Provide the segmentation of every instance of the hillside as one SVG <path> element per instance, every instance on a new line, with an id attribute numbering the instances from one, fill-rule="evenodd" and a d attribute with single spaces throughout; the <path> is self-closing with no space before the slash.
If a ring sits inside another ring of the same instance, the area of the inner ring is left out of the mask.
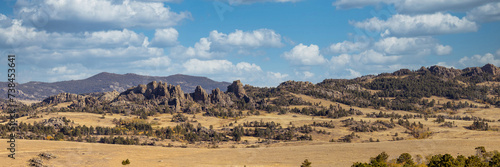
<path id="1" fill-rule="evenodd" d="M 41 100 L 50 96 L 62 93 L 67 93 L 80 94 L 98 92 L 107 92 L 115 90 L 121 92 L 133 86 L 141 84 L 146 84 L 152 81 L 160 81 L 170 83 L 168 84 L 180 85 L 183 90 L 187 92 L 193 92 L 196 86 L 200 85 L 206 88 L 212 89 L 219 88 L 224 91 L 229 83 L 225 82 L 217 82 L 205 77 L 200 77 L 178 74 L 165 77 L 151 76 L 146 76 L 128 73 L 126 74 L 118 74 L 103 72 L 85 79 L 79 80 L 63 81 L 51 83 L 41 82 L 30 82 L 17 85 L 16 88 L 19 94 L 18 98 L 25 100 Z M 6 97 L 6 87 L 0 89 L 0 97 Z M 3 86 L 7 84 L 4 82 L 0 82 Z"/>
<path id="2" fill-rule="evenodd" d="M 395 72 L 361 77 L 353 79 L 328 79 L 316 84 L 300 81 L 286 81 L 276 87 L 264 88 L 245 85 L 238 80 L 228 85 L 225 90 L 196 86 L 193 92 L 185 92 L 181 86 L 161 81 L 153 81 L 146 84 L 139 84 L 122 91 L 116 91 L 86 94 L 61 93 L 49 97 L 38 103 L 19 106 L 20 131 L 16 133 L 22 139 L 64 141 L 128 145 L 140 145 L 174 148 L 192 148 L 191 153 L 207 148 L 225 150 L 224 153 L 218 151 L 214 157 L 224 155 L 232 149 L 245 152 L 254 149 L 267 149 L 277 151 L 293 148 L 299 148 L 315 155 L 327 152 L 328 149 L 313 150 L 308 147 L 333 149 L 351 147 L 362 150 L 363 146 L 376 147 L 370 154 L 377 154 L 384 150 L 399 156 L 398 148 L 393 148 L 391 143 L 412 148 L 422 145 L 430 148 L 422 150 L 406 149 L 412 156 L 449 152 L 467 152 L 475 148 L 452 148 L 457 144 L 450 145 L 442 144 L 450 140 L 473 147 L 480 143 L 492 149 L 497 149 L 493 143 L 498 142 L 500 137 L 500 86 L 500 68 L 488 64 L 483 67 L 468 68 L 461 70 L 437 66 L 425 67 L 414 71 L 402 69 Z M 4 139 L 7 134 L 5 123 L 8 117 L 4 113 L 0 118 L 0 134 Z M 311 156 L 309 160 L 314 160 L 325 166 L 333 162 L 322 156 Z M 298 158 L 302 161 L 307 157 L 296 152 L 289 152 L 282 155 Z M 342 165 L 365 160 L 365 156 L 348 159 Z M 289 159 L 281 159 L 276 163 L 292 165 L 298 163 Z M 219 164 L 205 159 L 197 162 L 215 165 Z M 258 165 L 271 163 L 260 156 L 263 162 L 250 163 Z M 95 82 L 102 80 L 99 76 L 91 79 Z M 447 149 L 440 152 L 436 148 Z"/>

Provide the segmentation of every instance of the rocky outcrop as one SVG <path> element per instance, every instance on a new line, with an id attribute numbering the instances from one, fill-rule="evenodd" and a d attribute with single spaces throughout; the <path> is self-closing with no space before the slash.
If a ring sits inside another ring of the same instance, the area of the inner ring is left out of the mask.
<path id="1" fill-rule="evenodd" d="M 484 73 L 482 69 L 478 67 L 469 67 L 462 70 L 464 71 L 462 72 L 466 73 L 463 75 L 468 76 L 475 76 L 482 75 Z"/>
<path id="2" fill-rule="evenodd" d="M 100 96 L 98 98 L 99 101 L 111 101 L 115 99 L 115 98 L 119 96 L 120 93 L 118 91 L 114 90 L 111 92 L 105 92 Z"/>
<path id="3" fill-rule="evenodd" d="M 420 73 L 425 73 L 430 72 L 429 69 L 423 66 L 418 70 L 416 71 Z"/>
<path id="4" fill-rule="evenodd" d="M 167 104 L 172 106 L 176 111 L 180 111 L 185 105 L 185 103 L 192 100 L 192 97 L 188 94 L 184 93 L 179 85 L 174 86 L 163 82 L 158 82 L 154 81 L 144 85 L 141 84 L 135 87 L 130 88 L 126 91 L 121 93 L 114 101 L 136 101 L 151 100 L 152 104 Z"/>
<path id="5" fill-rule="evenodd" d="M 232 83 L 232 84 L 227 87 L 227 92 L 231 92 L 235 94 L 237 96 L 235 97 L 241 98 L 247 95 L 246 94 L 244 87 L 243 89 L 243 84 L 239 81 L 241 80 L 237 80 Z"/>
<path id="6" fill-rule="evenodd" d="M 74 103 L 70 106 L 73 107 L 79 107 L 94 106 L 98 106 L 102 103 L 101 102 L 98 98 L 90 96 L 86 96 L 85 98 L 81 99 L 77 100 L 79 101 L 72 102 Z"/>
<path id="7" fill-rule="evenodd" d="M 429 69 L 430 72 L 435 75 L 442 76 L 446 78 L 453 78 L 457 76 L 461 75 L 462 71 L 458 69 L 448 68 L 440 66 L 434 65 L 436 66 L 431 66 Z"/>
<path id="8" fill-rule="evenodd" d="M 440 66 L 435 65 L 428 68 L 422 67 L 418 70 L 417 69 L 417 73 L 425 74 L 426 73 L 430 73 L 437 76 L 442 77 L 446 79 L 455 78 L 453 77 L 459 76 L 462 74 L 462 70 L 458 69 L 451 68 L 447 68 L 442 66 Z"/>
<path id="9" fill-rule="evenodd" d="M 215 105 L 221 106 L 224 107 L 232 105 L 233 103 L 230 97 L 219 89 L 217 88 L 213 90 L 212 89 L 212 94 L 209 95 L 210 102 Z"/>
<path id="10" fill-rule="evenodd" d="M 500 75 L 500 69 L 492 64 L 487 64 L 481 68 L 482 71 L 486 73 L 488 73 L 494 75 Z"/>
<path id="11" fill-rule="evenodd" d="M 41 123 L 45 126 L 51 126 L 57 129 L 59 129 L 65 126 L 67 126 L 67 123 L 66 123 L 64 118 L 62 117 L 52 117 L 48 119 L 44 119 Z"/>
<path id="12" fill-rule="evenodd" d="M 469 67 L 462 70 L 465 74 L 463 75 L 468 76 L 477 76 L 485 74 L 495 75 L 500 75 L 500 68 L 497 67 L 492 64 L 486 64 L 485 66 L 481 67 Z"/>
<path id="13" fill-rule="evenodd" d="M 310 87 L 315 85 L 308 81 L 302 82 L 304 81 L 294 81 L 290 80 L 285 82 L 284 82 L 280 84 L 277 88 L 283 89 L 292 88 L 305 88 Z"/>
<path id="14" fill-rule="evenodd" d="M 75 94 L 67 93 L 60 93 L 60 94 L 48 97 L 41 102 L 48 104 L 54 104 L 66 102 L 78 101 L 79 100 L 84 99 L 84 96 Z"/>
<path id="15" fill-rule="evenodd" d="M 408 69 L 400 69 L 400 70 L 393 72 L 392 75 L 397 76 L 402 76 L 407 75 L 412 73 L 412 71 Z"/>
<path id="16" fill-rule="evenodd" d="M 209 96 L 206 92 L 201 86 L 197 86 L 195 89 L 195 92 L 191 94 L 192 97 L 195 102 L 203 103 L 206 104 L 210 103 L 210 101 L 208 97 Z"/>

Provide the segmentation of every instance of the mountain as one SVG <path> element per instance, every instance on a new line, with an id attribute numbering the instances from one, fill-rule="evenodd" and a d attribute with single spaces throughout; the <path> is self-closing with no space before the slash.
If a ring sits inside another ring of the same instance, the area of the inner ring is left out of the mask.
<path id="1" fill-rule="evenodd" d="M 200 85 L 207 90 L 211 90 L 218 88 L 225 91 L 230 83 L 226 82 L 217 82 L 205 77 L 201 77 L 178 74 L 165 77 L 155 76 L 145 76 L 131 73 L 123 74 L 119 74 L 103 72 L 85 79 L 79 80 L 63 81 L 50 83 L 42 82 L 32 82 L 16 85 L 18 96 L 19 99 L 34 100 L 41 100 L 50 96 L 62 93 L 66 93 L 81 94 L 97 92 L 109 92 L 115 90 L 119 92 L 122 92 L 133 86 L 136 86 L 140 84 L 146 84 L 153 81 L 159 81 L 174 85 L 179 85 L 185 92 L 194 92 L 197 85 Z M 0 97 L 6 97 L 7 87 L 5 86 L 0 91 Z M 7 82 L 0 82 L 3 85 L 7 85 Z"/>

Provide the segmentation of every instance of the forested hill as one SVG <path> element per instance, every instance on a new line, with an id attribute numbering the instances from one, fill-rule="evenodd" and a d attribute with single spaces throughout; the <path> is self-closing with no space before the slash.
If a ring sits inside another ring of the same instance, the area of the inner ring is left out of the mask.
<path id="1" fill-rule="evenodd" d="M 193 92 L 196 86 L 200 85 L 206 88 L 212 89 L 219 88 L 225 92 L 225 88 L 231 83 L 225 82 L 217 82 L 205 77 L 201 77 L 177 74 L 165 77 L 153 76 L 147 76 L 128 73 L 126 74 L 118 74 L 103 72 L 86 79 L 56 82 L 51 83 L 41 82 L 30 82 L 17 85 L 16 88 L 18 91 L 18 98 L 30 100 L 41 100 L 50 96 L 62 93 L 69 93 L 78 94 L 98 92 L 107 92 L 115 90 L 121 92 L 133 86 L 141 84 L 146 84 L 152 81 L 160 81 L 175 85 L 180 85 L 183 90 L 187 92 Z M 6 97 L 7 86 L 5 86 L 0 89 L 0 97 Z M 0 82 L 1 85 L 7 85 L 7 82 Z"/>

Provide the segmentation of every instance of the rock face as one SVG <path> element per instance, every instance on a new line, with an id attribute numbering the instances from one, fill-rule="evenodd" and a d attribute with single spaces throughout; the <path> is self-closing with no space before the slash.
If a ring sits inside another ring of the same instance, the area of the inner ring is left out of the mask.
<path id="1" fill-rule="evenodd" d="M 118 91 L 114 90 L 111 92 L 104 92 L 103 95 L 102 95 L 99 97 L 98 98 L 99 101 L 111 101 L 115 99 L 115 98 L 119 96 L 120 93 Z"/>
<path id="2" fill-rule="evenodd" d="M 447 79 L 449 78 L 453 78 L 462 74 L 462 70 L 458 69 L 451 68 L 447 68 L 442 66 L 440 66 L 435 65 L 428 68 L 422 67 L 418 70 L 416 71 L 419 73 L 430 73 L 434 75 L 442 77 Z"/>
<path id="3" fill-rule="evenodd" d="M 212 89 L 212 94 L 209 95 L 210 102 L 215 105 L 218 105 L 224 107 L 232 105 L 233 103 L 230 97 L 219 89 L 217 88 L 213 90 Z"/>
<path id="4" fill-rule="evenodd" d="M 412 73 L 412 71 L 408 69 L 401 69 L 399 70 L 392 73 L 392 74 L 396 76 L 401 76 L 406 75 Z"/>
<path id="5" fill-rule="evenodd" d="M 486 64 L 486 65 L 480 68 L 481 67 L 469 67 L 462 70 L 465 74 L 467 76 L 475 76 L 482 75 L 485 73 L 493 75 L 500 75 L 500 69 L 497 67 L 491 64 Z"/>
<path id="6" fill-rule="evenodd" d="M 492 64 L 487 64 L 481 68 L 482 71 L 490 74 L 496 75 L 500 75 L 500 69 Z"/>
<path id="7" fill-rule="evenodd" d="M 191 101 L 192 97 L 188 94 L 184 93 L 179 85 L 174 86 L 163 82 L 158 82 L 154 81 L 144 85 L 141 84 L 136 87 L 129 88 L 127 91 L 121 93 L 114 101 L 133 101 L 152 100 L 153 103 L 157 104 L 162 103 L 174 106 L 174 110 L 179 111 L 183 107 L 187 101 Z"/>
<path id="8" fill-rule="evenodd" d="M 185 94 L 179 85 L 175 86 L 162 82 L 158 82 L 154 81 L 147 84 L 139 84 L 138 86 L 132 87 L 121 93 L 116 91 L 97 94 L 81 95 L 62 93 L 56 96 L 43 100 L 48 104 L 65 102 L 70 101 L 74 103 L 69 106 L 76 108 L 100 106 L 105 103 L 109 103 L 113 106 L 130 105 L 129 107 L 136 107 L 133 105 L 142 104 L 150 106 L 167 104 L 176 111 L 182 111 L 191 107 L 192 102 L 208 105 L 212 105 L 224 107 L 234 106 L 234 101 L 243 101 L 249 105 L 255 107 L 256 103 L 253 98 L 252 98 L 247 95 L 242 83 L 238 80 L 233 82 L 228 88 L 228 92 L 224 92 L 217 88 L 213 90 L 210 95 L 200 86 L 196 87 L 194 92 L 192 93 Z M 130 102 L 137 102 L 135 103 L 128 103 Z"/>
<path id="9" fill-rule="evenodd" d="M 232 83 L 232 84 L 227 87 L 227 92 L 231 92 L 235 94 L 237 96 L 235 97 L 241 98 L 247 95 L 246 94 L 246 93 L 243 87 L 243 84 L 239 81 L 241 80 L 237 80 Z"/>
<path id="10" fill-rule="evenodd" d="M 445 77 L 446 78 L 453 78 L 457 76 L 461 75 L 462 71 L 458 69 L 448 68 L 440 66 L 434 65 L 436 66 L 431 66 L 429 69 L 429 71 L 433 74 Z"/>
<path id="11" fill-rule="evenodd" d="M 206 92 L 201 86 L 197 86 L 195 89 L 195 91 L 192 95 L 192 97 L 195 102 L 199 102 L 207 104 L 211 102 L 210 101 L 208 97 L 209 96 Z"/>
<path id="12" fill-rule="evenodd" d="M 85 98 L 83 97 L 85 96 L 75 94 L 67 93 L 60 93 L 60 94 L 53 96 L 51 96 L 47 98 L 42 101 L 43 102 L 47 104 L 54 104 L 66 102 L 77 101 Z"/>

